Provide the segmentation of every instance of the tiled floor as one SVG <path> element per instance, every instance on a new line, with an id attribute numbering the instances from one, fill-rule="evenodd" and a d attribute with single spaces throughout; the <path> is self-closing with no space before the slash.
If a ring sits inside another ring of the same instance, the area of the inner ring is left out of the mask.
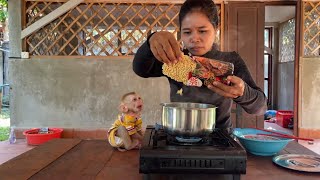
<path id="1" fill-rule="evenodd" d="M 314 144 L 310 144 L 308 141 L 304 141 L 300 140 L 298 142 L 302 145 L 315 152 L 320 155 L 320 139 L 316 139 L 313 143 Z M 293 134 L 291 129 L 284 128 L 280 126 L 275 123 L 271 123 L 265 122 L 264 124 L 264 128 L 267 129 L 272 130 L 276 130 L 288 133 L 289 134 Z"/>
<path id="2" fill-rule="evenodd" d="M 314 144 L 310 144 L 310 143 L 306 141 L 302 141 L 300 140 L 298 141 L 299 143 L 300 144 L 315 152 L 319 155 L 320 155 L 320 139 L 316 139 L 313 143 Z"/>
<path id="3" fill-rule="evenodd" d="M 283 132 L 289 134 L 293 134 L 293 130 L 286 128 L 284 128 L 280 126 L 275 123 L 264 122 L 264 129 L 273 130 L 275 130 Z"/>

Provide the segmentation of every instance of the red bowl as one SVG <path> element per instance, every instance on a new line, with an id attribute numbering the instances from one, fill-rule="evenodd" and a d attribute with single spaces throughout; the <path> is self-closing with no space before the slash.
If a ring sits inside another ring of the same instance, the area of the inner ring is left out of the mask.
<path id="1" fill-rule="evenodd" d="M 40 128 L 35 128 L 33 129 L 24 131 L 23 134 L 24 135 L 26 136 L 27 142 L 30 145 L 39 145 L 44 143 L 52 139 L 57 138 L 61 138 L 61 135 L 63 131 L 63 129 L 59 128 L 49 128 L 49 133 L 45 134 L 38 134 Z"/>

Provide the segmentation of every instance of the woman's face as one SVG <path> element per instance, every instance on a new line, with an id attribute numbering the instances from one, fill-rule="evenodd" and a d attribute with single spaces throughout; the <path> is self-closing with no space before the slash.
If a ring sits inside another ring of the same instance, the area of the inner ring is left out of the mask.
<path id="1" fill-rule="evenodd" d="M 199 56 L 203 55 L 212 49 L 213 44 L 215 40 L 215 36 L 216 32 L 214 27 L 213 26 L 210 22 L 207 16 L 202 13 L 198 11 L 188 13 L 182 21 L 181 24 L 181 39 L 184 44 L 184 46 L 188 49 L 191 54 Z"/>

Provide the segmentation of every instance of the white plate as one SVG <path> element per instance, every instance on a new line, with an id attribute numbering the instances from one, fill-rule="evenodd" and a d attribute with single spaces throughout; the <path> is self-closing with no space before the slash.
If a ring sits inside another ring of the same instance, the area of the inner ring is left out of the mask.
<path id="1" fill-rule="evenodd" d="M 273 162 L 280 166 L 290 169 L 299 171 L 310 172 L 320 172 L 320 157 L 318 156 L 308 155 L 290 154 L 287 154 L 283 155 L 276 156 L 273 158 Z"/>

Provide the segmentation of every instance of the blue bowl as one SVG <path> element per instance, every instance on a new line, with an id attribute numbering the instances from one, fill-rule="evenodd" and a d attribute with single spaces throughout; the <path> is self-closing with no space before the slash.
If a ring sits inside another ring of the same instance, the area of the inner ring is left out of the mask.
<path id="1" fill-rule="evenodd" d="M 289 142 L 293 140 L 293 139 L 280 138 L 276 137 L 264 136 L 257 135 L 258 133 L 265 134 L 273 134 L 271 133 L 260 130 L 249 128 L 235 128 L 233 131 L 233 135 L 235 135 L 246 150 L 246 151 L 251 153 L 255 155 L 266 156 L 271 156 L 276 154 L 284 148 Z M 283 132 L 277 131 L 277 132 L 285 134 L 287 134 Z"/>

